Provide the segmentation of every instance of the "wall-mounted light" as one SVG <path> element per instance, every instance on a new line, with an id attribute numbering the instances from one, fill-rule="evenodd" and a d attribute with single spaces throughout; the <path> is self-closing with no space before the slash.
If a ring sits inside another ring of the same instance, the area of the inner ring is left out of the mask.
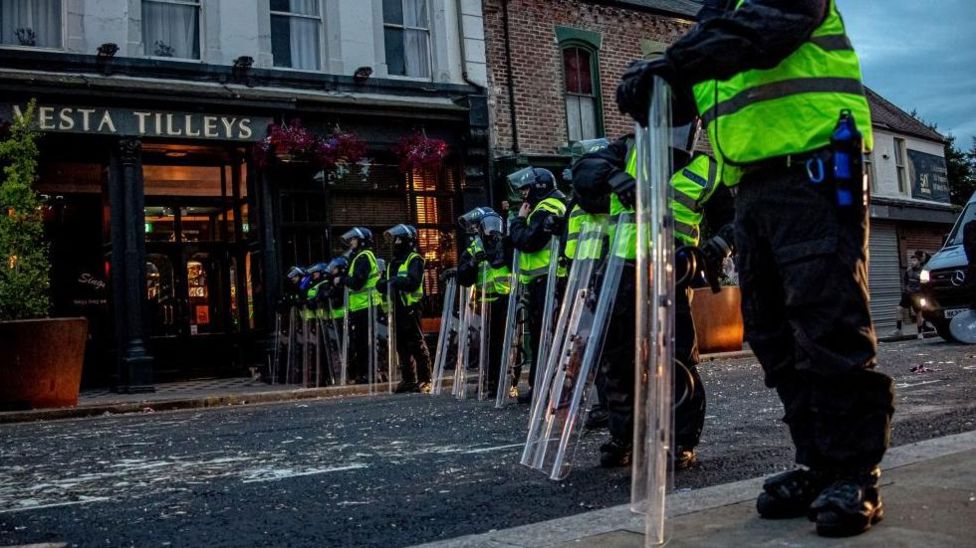
<path id="1" fill-rule="evenodd" d="M 372 74 L 373 70 L 370 66 L 363 66 L 356 69 L 353 75 L 353 79 L 355 83 L 359 84 L 363 84 L 369 79 Z"/>
<path id="2" fill-rule="evenodd" d="M 106 59 L 113 58 L 119 50 L 119 46 L 114 43 L 102 43 L 97 49 L 97 58 L 102 59 Z"/>
<path id="3" fill-rule="evenodd" d="M 237 71 L 246 71 L 251 69 L 254 61 L 253 57 L 249 56 L 244 56 L 242 55 L 235 59 L 233 63 L 233 68 Z"/>

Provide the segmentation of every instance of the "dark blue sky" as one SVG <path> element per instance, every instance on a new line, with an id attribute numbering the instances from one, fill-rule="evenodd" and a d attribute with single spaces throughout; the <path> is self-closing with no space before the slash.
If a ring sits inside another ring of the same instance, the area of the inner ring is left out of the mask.
<path id="1" fill-rule="evenodd" d="M 867 85 L 906 111 L 917 110 L 920 117 L 930 123 L 937 123 L 940 132 L 957 136 L 957 146 L 965 150 L 971 149 L 976 131 L 976 0 L 836 0 L 844 18 L 852 41 L 861 59 L 864 77 Z"/>

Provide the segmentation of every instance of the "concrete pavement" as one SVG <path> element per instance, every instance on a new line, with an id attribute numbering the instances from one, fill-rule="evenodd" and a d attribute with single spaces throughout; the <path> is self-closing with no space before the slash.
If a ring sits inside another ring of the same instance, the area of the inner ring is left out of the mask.
<path id="1" fill-rule="evenodd" d="M 866 534 L 845 539 L 824 539 L 815 534 L 813 524 L 804 518 L 788 520 L 761 520 L 755 512 L 755 501 L 764 477 L 670 494 L 666 500 L 669 522 L 669 546 L 737 547 L 742 546 L 912 546 L 941 547 L 973 546 L 976 538 L 976 430 L 893 448 L 887 454 L 883 463 L 883 496 L 887 518 Z M 630 512 L 627 504 L 545 522 L 423 545 L 440 548 L 497 547 L 513 548 L 574 547 L 631 548 L 643 546 L 644 518 Z"/>

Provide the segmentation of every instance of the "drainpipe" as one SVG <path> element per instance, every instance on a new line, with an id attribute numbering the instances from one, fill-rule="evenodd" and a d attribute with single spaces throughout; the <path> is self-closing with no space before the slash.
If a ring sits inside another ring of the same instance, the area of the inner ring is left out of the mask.
<path id="1" fill-rule="evenodd" d="M 512 133 L 512 151 L 514 155 L 518 155 L 520 151 L 515 103 L 514 80 L 512 65 L 512 58 L 510 36 L 509 0 L 503 0 L 502 5 L 502 11 L 504 31 L 504 41 L 506 60 L 506 72 L 509 100 L 509 105 Z"/>
<path id="2" fill-rule="evenodd" d="M 484 88 L 481 85 L 471 80 L 467 68 L 465 37 L 463 27 L 462 0 L 455 0 L 456 12 L 456 21 L 458 37 L 459 36 L 462 75 L 462 79 L 467 83 L 475 87 L 480 91 Z"/>

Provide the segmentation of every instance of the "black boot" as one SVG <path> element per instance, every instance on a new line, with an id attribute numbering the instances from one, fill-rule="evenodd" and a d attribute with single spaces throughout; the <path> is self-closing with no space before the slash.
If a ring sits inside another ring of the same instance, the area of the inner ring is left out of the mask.
<path id="1" fill-rule="evenodd" d="M 413 381 L 403 380 L 398 385 L 393 392 L 397 394 L 417 392 L 419 391 L 419 386 L 417 382 Z"/>
<path id="2" fill-rule="evenodd" d="M 609 422 L 609 414 L 605 407 L 601 406 L 594 406 L 590 411 L 585 422 L 585 427 L 592 430 L 606 428 Z"/>
<path id="3" fill-rule="evenodd" d="M 763 491 L 757 499 L 757 510 L 761 517 L 767 519 L 780 519 L 801 517 L 807 514 L 811 504 L 818 496 L 831 482 L 831 476 L 823 472 L 804 469 L 797 469 L 770 477 L 764 482 Z"/>
<path id="4" fill-rule="evenodd" d="M 632 447 L 631 442 L 612 437 L 608 443 L 604 444 L 600 447 L 601 454 L 600 461 L 601 466 L 607 468 L 630 466 L 632 455 Z"/>
<path id="5" fill-rule="evenodd" d="M 884 515 L 884 507 L 880 495 L 880 469 L 876 467 L 869 471 L 843 476 L 824 489 L 810 506 L 808 516 L 811 520 L 816 522 L 816 530 L 819 535 L 827 537 L 843 537 L 857 535 L 867 531 L 874 524 L 882 520 Z"/>

